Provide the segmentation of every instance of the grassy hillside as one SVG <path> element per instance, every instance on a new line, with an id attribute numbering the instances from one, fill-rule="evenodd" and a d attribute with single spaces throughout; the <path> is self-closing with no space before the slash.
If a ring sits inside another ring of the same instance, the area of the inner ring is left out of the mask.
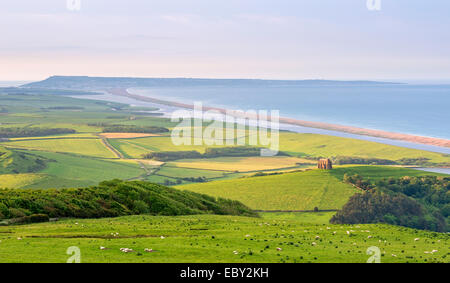
<path id="1" fill-rule="evenodd" d="M 410 177 L 419 176 L 449 176 L 445 174 L 434 173 L 418 170 L 407 168 L 396 167 L 388 166 L 361 166 L 350 165 L 346 166 L 340 166 L 331 171 L 331 173 L 342 181 L 344 174 L 353 175 L 357 174 L 362 176 L 366 179 L 371 180 L 377 180 L 385 178 L 398 178 L 406 176 L 412 176 Z"/>
<path id="2" fill-rule="evenodd" d="M 318 157 L 347 156 L 386 159 L 395 161 L 406 158 L 427 158 L 434 163 L 446 163 L 450 164 L 450 155 L 430 152 L 394 146 L 373 142 L 354 139 L 331 136 L 312 134 L 302 134 L 282 132 L 280 135 L 280 150 L 295 155 L 302 155 Z"/>
<path id="3" fill-rule="evenodd" d="M 45 158 L 34 155 L 28 153 L 12 150 L 10 150 L 0 146 L 0 174 L 8 174 L 27 173 L 31 173 L 39 171 L 45 168 L 49 160 Z"/>
<path id="4" fill-rule="evenodd" d="M 215 198 L 190 192 L 185 192 L 155 184 L 141 181 L 127 182 L 116 180 L 102 183 L 95 187 L 72 189 L 30 190 L 0 189 L 0 219 L 9 219 L 39 214 L 44 214 L 50 217 L 66 217 L 89 218 L 114 217 L 128 215 L 148 214 L 161 215 L 181 215 L 204 214 L 239 215 L 256 216 L 256 214 L 240 203 L 236 201 Z"/>
<path id="5" fill-rule="evenodd" d="M 253 209 L 262 210 L 311 210 L 317 207 L 322 210 L 335 209 L 340 209 L 357 190 L 351 186 L 342 182 L 345 173 L 352 174 L 358 174 L 369 179 L 379 179 L 387 177 L 442 175 L 410 169 L 384 166 L 341 166 L 329 171 L 325 171 L 315 170 L 303 172 L 288 173 L 280 175 L 236 179 L 232 180 L 216 181 L 208 183 L 183 185 L 178 188 L 223 197 L 239 200 Z"/>
<path id="6" fill-rule="evenodd" d="M 116 161 L 65 154 L 49 152 L 35 151 L 31 152 L 35 154 L 56 161 L 48 163 L 46 168 L 39 173 L 47 174 L 47 175 L 64 179 L 67 181 L 63 182 L 53 179 L 58 182 L 51 183 L 49 179 L 44 183 L 37 183 L 31 187 L 38 188 L 72 187 L 76 186 L 93 185 L 105 180 L 109 180 L 117 178 L 126 180 L 138 177 L 145 174 L 145 170 L 143 170 L 137 162 L 118 162 Z"/>
<path id="7" fill-rule="evenodd" d="M 357 190 L 351 186 L 342 182 L 328 171 L 313 170 L 313 171 L 290 173 L 279 175 L 210 182 L 201 184 L 192 184 L 178 187 L 181 189 L 217 196 L 239 200 L 250 207 L 257 210 L 312 210 L 316 207 L 322 210 L 335 209 L 342 207 Z"/>
<path id="8" fill-rule="evenodd" d="M 46 176 L 42 174 L 3 174 L 1 175 L 0 176 L 0 188 L 22 188 L 42 181 Z"/>
<path id="9" fill-rule="evenodd" d="M 82 155 L 99 157 L 104 158 L 115 158 L 116 156 L 102 143 L 100 139 L 88 138 L 90 139 L 50 139 L 34 140 L 14 141 L 3 143 L 6 146 L 18 148 L 24 148 L 38 150 L 42 150 L 52 152 L 65 152 L 77 154 Z"/>
<path id="10" fill-rule="evenodd" d="M 46 223 L 20 226 L 0 227 L 2 262 L 41 262 L 64 263 L 71 257 L 66 254 L 68 247 L 77 246 L 81 252 L 81 262 L 86 263 L 99 262 L 138 263 L 193 262 L 242 263 L 281 262 L 298 263 L 341 262 L 366 263 L 370 256 L 365 253 L 369 247 L 376 246 L 381 250 L 381 263 L 416 262 L 428 263 L 433 262 L 449 263 L 450 241 L 447 235 L 387 225 L 334 225 L 318 223 L 306 223 L 299 219 L 250 218 L 231 216 L 203 215 L 168 217 L 140 215 L 109 219 L 87 220 L 65 220 L 54 223 Z M 130 253 L 121 252 L 119 248 L 128 248 L 134 251 Z M 150 248 L 155 252 L 144 252 Z"/>

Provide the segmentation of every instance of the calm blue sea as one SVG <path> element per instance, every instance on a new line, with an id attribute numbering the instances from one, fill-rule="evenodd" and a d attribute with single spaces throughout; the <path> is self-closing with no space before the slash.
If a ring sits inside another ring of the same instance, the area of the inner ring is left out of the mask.
<path id="1" fill-rule="evenodd" d="M 382 85 L 350 86 L 272 86 L 268 87 L 248 86 L 212 86 L 149 88 L 139 88 L 129 89 L 133 93 L 168 100 L 189 103 L 200 100 L 204 105 L 246 110 L 280 110 L 280 116 L 311 121 L 315 121 L 346 125 L 433 137 L 450 139 L 450 85 Z"/>

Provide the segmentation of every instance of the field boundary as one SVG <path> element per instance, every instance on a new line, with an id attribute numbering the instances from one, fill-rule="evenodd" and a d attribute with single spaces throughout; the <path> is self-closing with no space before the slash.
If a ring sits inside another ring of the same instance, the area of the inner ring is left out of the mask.
<path id="1" fill-rule="evenodd" d="M 258 212 L 265 213 L 284 213 L 301 212 L 312 212 L 316 213 L 325 212 L 336 212 L 340 210 L 334 209 L 330 209 L 328 210 L 320 210 L 316 211 L 312 210 L 255 210 L 253 211 L 260 213 Z"/>

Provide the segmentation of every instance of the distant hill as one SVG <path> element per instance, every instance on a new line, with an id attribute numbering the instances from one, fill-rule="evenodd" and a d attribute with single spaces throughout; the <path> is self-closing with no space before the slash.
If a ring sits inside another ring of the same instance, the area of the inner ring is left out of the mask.
<path id="1" fill-rule="evenodd" d="M 84 95 L 95 95 L 100 93 L 76 90 L 70 90 L 69 88 L 61 89 L 53 87 L 47 87 L 49 88 L 41 87 L 35 87 L 31 86 L 26 88 L 22 87 L 12 87 L 0 88 L 0 94 L 11 94 L 22 95 L 20 94 L 29 95 Z"/>
<path id="2" fill-rule="evenodd" d="M 29 88 L 78 89 L 88 90 L 91 89 L 114 88 L 147 87 L 175 87 L 198 86 L 290 86 L 313 85 L 369 85 L 392 84 L 387 82 L 361 81 L 342 81 L 320 80 L 270 80 L 248 79 L 212 79 L 190 78 L 138 78 L 116 77 L 99 77 L 77 76 L 52 76 L 43 81 L 35 82 L 23 85 L 22 87 Z"/>

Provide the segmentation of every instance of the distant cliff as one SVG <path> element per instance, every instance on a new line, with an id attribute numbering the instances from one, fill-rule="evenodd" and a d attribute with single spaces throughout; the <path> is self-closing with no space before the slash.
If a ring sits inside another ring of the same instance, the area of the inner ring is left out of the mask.
<path id="1" fill-rule="evenodd" d="M 117 88 L 144 87 L 175 87 L 198 86 L 282 86 L 325 85 L 332 86 L 349 85 L 370 85 L 391 84 L 391 83 L 368 81 L 342 81 L 320 80 L 270 80 L 248 79 L 213 79 L 191 78 L 139 78 L 117 77 L 99 77 L 77 76 L 52 76 L 45 80 L 24 85 L 22 87 L 43 88 L 74 89 L 94 89 Z"/>

